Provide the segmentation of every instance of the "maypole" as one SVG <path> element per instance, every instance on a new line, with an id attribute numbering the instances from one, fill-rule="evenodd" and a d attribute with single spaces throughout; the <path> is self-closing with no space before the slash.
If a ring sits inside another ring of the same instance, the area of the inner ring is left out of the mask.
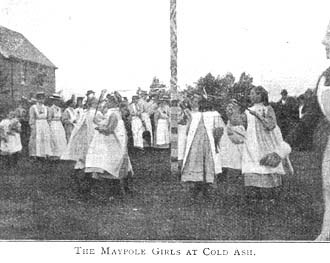
<path id="1" fill-rule="evenodd" d="M 178 50 L 177 45 L 177 32 L 176 9 L 176 0 L 170 0 L 170 34 L 171 56 L 170 62 L 171 78 L 170 82 L 171 94 L 171 173 L 175 175 L 178 171 L 178 136 L 177 129 L 178 110 L 177 108 L 178 104 L 177 83 L 177 54 Z"/>

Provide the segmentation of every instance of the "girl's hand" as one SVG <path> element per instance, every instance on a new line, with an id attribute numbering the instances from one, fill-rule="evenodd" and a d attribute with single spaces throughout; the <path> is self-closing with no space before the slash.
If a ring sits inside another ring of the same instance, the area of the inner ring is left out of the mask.
<path id="1" fill-rule="evenodd" d="M 260 161 L 260 165 L 267 166 L 275 168 L 276 167 L 280 164 L 281 160 L 281 158 L 277 153 L 273 152 L 273 153 L 268 154 L 261 159 Z"/>

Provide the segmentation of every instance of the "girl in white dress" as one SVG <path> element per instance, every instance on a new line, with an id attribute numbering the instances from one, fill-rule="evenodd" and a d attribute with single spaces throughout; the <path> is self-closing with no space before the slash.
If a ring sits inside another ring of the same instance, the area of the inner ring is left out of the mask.
<path id="1" fill-rule="evenodd" d="M 138 99 L 137 95 L 132 97 L 132 102 L 129 106 L 130 115 L 132 120 L 131 125 L 132 130 L 134 147 L 139 149 L 143 149 L 144 147 L 143 133 L 145 130 L 145 128 L 141 119 L 142 110 L 139 105 L 138 103 Z"/>
<path id="2" fill-rule="evenodd" d="M 75 105 L 74 100 L 70 99 L 67 103 L 66 102 L 67 106 L 63 113 L 62 118 L 63 126 L 65 131 L 66 137 L 68 143 L 72 133 L 72 132 L 77 122 L 77 115 L 73 105 Z"/>
<path id="3" fill-rule="evenodd" d="M 86 158 L 86 164 L 85 173 L 92 173 L 94 179 L 102 179 L 100 178 L 115 180 L 119 180 L 123 192 L 128 191 L 128 177 L 133 174 L 133 171 L 127 149 L 127 135 L 124 123 L 119 108 L 119 103 L 116 98 L 112 96 L 108 96 L 108 101 L 103 111 L 103 118 L 97 124 L 96 130 L 88 151 Z"/>
<path id="4" fill-rule="evenodd" d="M 324 210 L 322 229 L 320 234 L 317 239 L 317 241 L 330 241 L 330 134 L 327 139 L 326 147 L 323 154 L 322 165 L 323 192 Z M 330 98 L 330 67 L 321 75 L 318 86 L 316 90 L 318 101 L 322 112 L 328 121 L 330 122 L 330 106 L 329 102 Z M 327 59 L 330 59 L 330 23 L 329 23 L 324 40 L 322 42 L 326 49 L 326 53 Z"/>
<path id="5" fill-rule="evenodd" d="M 224 133 L 220 143 L 221 147 L 222 165 L 223 168 L 227 168 L 241 171 L 242 167 L 242 156 L 243 144 L 245 140 L 245 129 L 243 120 L 239 105 L 233 102 L 232 102 L 227 105 L 226 112 L 228 119 L 227 124 L 224 129 Z"/>
<path id="6" fill-rule="evenodd" d="M 220 140 L 223 132 L 224 124 L 220 115 L 217 111 L 212 111 L 210 103 L 203 99 L 194 98 L 192 105 L 193 110 L 196 102 L 200 104 L 200 111 L 191 111 L 191 118 L 188 124 L 188 131 L 186 148 L 182 168 L 181 181 L 191 185 L 192 197 L 195 198 L 201 192 L 204 197 L 208 197 L 208 185 L 215 183 L 215 176 L 222 172 L 220 148 Z"/>
<path id="7" fill-rule="evenodd" d="M 164 149 L 169 148 L 170 140 L 170 126 L 169 128 L 170 109 L 165 98 L 161 98 L 159 102 L 159 104 L 158 109 L 157 109 L 155 114 L 156 126 L 156 148 L 160 148 Z"/>
<path id="8" fill-rule="evenodd" d="M 32 157 L 41 158 L 45 158 L 52 155 L 50 130 L 49 125 L 47 119 L 48 112 L 48 108 L 44 104 L 45 96 L 46 95 L 42 92 L 36 94 L 36 100 L 37 100 L 36 104 L 31 106 L 29 112 L 29 124 L 31 128 L 31 131 L 29 145 L 29 155 Z"/>
<path id="9" fill-rule="evenodd" d="M 15 116 L 15 111 L 10 111 L 7 117 L 0 122 L 0 140 L 1 138 L 0 147 L 0 154 L 7 157 L 7 164 L 11 167 L 15 166 L 17 163 L 18 158 L 18 154 L 22 149 L 22 147 L 20 135 L 21 129 L 21 125 L 19 121 Z"/>
<path id="10" fill-rule="evenodd" d="M 62 116 L 62 112 L 61 108 L 57 105 L 60 101 L 60 96 L 56 94 L 54 94 L 54 95 L 50 97 L 52 105 L 49 107 L 48 116 L 48 120 L 50 128 L 51 138 L 51 145 L 52 153 L 51 155 L 53 159 L 59 159 L 62 155 L 66 149 L 67 144 L 65 132 L 64 128 L 61 121 Z"/>
<path id="11" fill-rule="evenodd" d="M 286 159 L 291 151 L 290 146 L 283 141 L 281 131 L 277 125 L 274 110 L 268 103 L 268 93 L 263 87 L 259 86 L 253 88 L 250 93 L 250 98 L 252 106 L 245 111 L 247 124 L 246 137 L 243 149 L 242 158 L 242 172 L 244 176 L 245 188 L 246 186 L 248 200 L 266 202 L 267 205 L 273 205 L 275 201 L 282 182 L 282 177 L 285 173 L 282 161 Z"/>

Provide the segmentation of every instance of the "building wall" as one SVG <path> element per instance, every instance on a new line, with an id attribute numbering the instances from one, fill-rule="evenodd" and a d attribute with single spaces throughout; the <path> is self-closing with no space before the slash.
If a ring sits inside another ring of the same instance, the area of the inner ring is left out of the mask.
<path id="1" fill-rule="evenodd" d="M 35 95 L 36 92 L 44 91 L 47 95 L 55 92 L 55 69 L 34 63 L 18 60 L 10 60 L 5 58 L 0 55 L 0 69 L 8 75 L 7 83 L 2 88 L 2 93 L 0 99 L 0 107 L 8 107 L 8 105 L 15 107 L 19 99 L 23 96 L 30 98 Z M 3 93 L 3 91 L 8 91 L 10 92 Z M 13 94 L 12 91 L 12 86 L 13 88 Z"/>
<path id="2" fill-rule="evenodd" d="M 2 56 L 0 54 L 0 69 L 1 73 L 0 78 L 0 110 L 1 112 L 2 108 L 6 108 L 12 104 L 11 93 L 11 82 L 10 65 L 10 61 L 6 59 Z"/>

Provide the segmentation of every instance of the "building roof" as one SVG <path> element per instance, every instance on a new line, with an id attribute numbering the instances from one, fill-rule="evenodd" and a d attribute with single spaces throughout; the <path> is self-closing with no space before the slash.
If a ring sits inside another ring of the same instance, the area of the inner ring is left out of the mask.
<path id="1" fill-rule="evenodd" d="M 34 62 L 35 63 L 54 68 L 57 67 L 44 55 L 28 40 L 21 34 L 1 26 L 0 27 L 0 54 L 7 58 L 14 58 L 26 61 Z"/>

